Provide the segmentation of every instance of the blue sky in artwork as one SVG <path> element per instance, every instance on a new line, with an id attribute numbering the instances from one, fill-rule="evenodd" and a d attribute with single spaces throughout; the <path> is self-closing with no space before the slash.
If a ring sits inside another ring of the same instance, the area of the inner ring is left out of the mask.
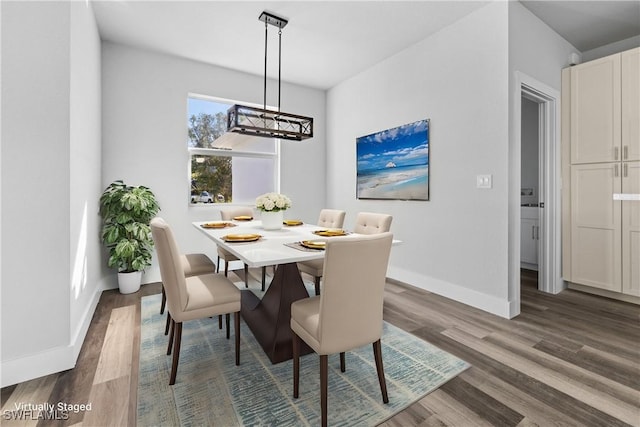
<path id="1" fill-rule="evenodd" d="M 428 120 L 422 120 L 416 122 L 357 138 L 357 159 L 359 171 L 383 169 L 391 162 L 399 167 L 406 166 L 424 165 L 428 164 L 428 147 L 429 143 Z"/>

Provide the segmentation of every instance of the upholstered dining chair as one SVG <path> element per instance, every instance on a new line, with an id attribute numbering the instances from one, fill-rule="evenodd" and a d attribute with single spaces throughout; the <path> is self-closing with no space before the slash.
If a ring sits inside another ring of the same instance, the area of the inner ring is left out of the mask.
<path id="1" fill-rule="evenodd" d="M 301 340 L 307 343 L 320 357 L 320 378 L 322 425 L 327 426 L 328 355 L 340 352 L 340 365 L 342 373 L 346 371 L 345 352 L 367 344 L 372 343 L 374 356 L 383 402 L 388 404 L 388 398 L 384 374 L 381 347 L 381 339 L 383 324 L 383 299 L 387 268 L 392 240 L 392 233 L 386 232 L 367 236 L 351 236 L 327 241 L 323 274 L 324 278 L 322 295 L 296 301 L 291 306 L 291 319 L 290 323 L 293 334 L 293 395 L 296 399 L 299 394 L 299 377 Z"/>
<path id="2" fill-rule="evenodd" d="M 353 232 L 359 234 L 367 234 L 365 235 L 389 232 L 393 217 L 391 215 L 385 214 L 366 212 L 361 212 L 356 215 L 356 220 Z"/>
<path id="3" fill-rule="evenodd" d="M 321 209 L 318 220 L 317 225 L 321 227 L 332 228 L 338 229 L 343 227 L 344 220 L 346 215 L 346 212 L 342 210 L 330 209 Z"/>
<path id="4" fill-rule="evenodd" d="M 317 225 L 321 227 L 334 228 L 342 228 L 345 218 L 346 212 L 341 210 L 327 209 L 321 209 Z M 322 276 L 323 264 L 323 259 L 313 260 L 301 262 L 297 264 L 300 272 L 306 273 L 314 277 L 315 291 L 316 296 L 320 294 L 320 281 Z"/>
<path id="5" fill-rule="evenodd" d="M 238 216 L 253 216 L 253 209 L 250 207 L 236 207 L 232 208 L 221 210 L 221 219 L 224 221 L 229 221 Z M 218 258 L 217 259 L 217 268 L 216 272 L 219 272 L 220 264 L 220 259 L 224 259 L 225 263 L 224 275 L 228 277 L 228 268 L 229 262 L 240 260 L 235 255 L 225 249 L 218 246 L 217 251 Z M 265 291 L 266 271 L 266 267 L 262 267 L 261 290 Z M 244 264 L 245 283 L 245 287 L 248 287 L 249 274 L 248 273 L 248 265 Z"/>
<path id="6" fill-rule="evenodd" d="M 240 365 L 240 292 L 237 288 L 228 278 L 216 273 L 185 277 L 180 255 L 173 233 L 168 224 L 161 217 L 155 217 L 150 224 L 153 238 L 158 256 L 162 281 L 166 292 L 168 315 L 171 319 L 171 327 L 167 355 L 173 351 L 173 357 L 169 385 L 175 384 L 182 336 L 182 324 L 186 321 L 226 314 L 227 318 L 227 337 L 229 326 L 229 314 L 234 312 L 235 354 L 235 364 Z"/>
<path id="7" fill-rule="evenodd" d="M 216 272 L 216 266 L 212 260 L 207 255 L 200 253 L 191 253 L 189 254 L 184 254 L 180 255 L 180 263 L 183 269 L 185 277 L 193 276 L 212 273 Z M 162 287 L 162 296 L 160 314 L 164 314 L 166 303 L 166 293 L 163 284 Z M 170 319 L 168 316 L 165 329 L 165 335 L 168 334 L 170 323 Z M 222 323 L 220 319 L 220 328 L 222 327 Z"/>

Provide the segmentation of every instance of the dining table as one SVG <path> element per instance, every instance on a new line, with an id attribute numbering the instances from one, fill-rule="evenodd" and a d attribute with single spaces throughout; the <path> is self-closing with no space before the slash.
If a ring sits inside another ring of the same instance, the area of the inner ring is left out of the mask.
<path id="1" fill-rule="evenodd" d="M 232 253 L 250 268 L 269 266 L 276 266 L 276 271 L 264 295 L 260 298 L 250 289 L 241 289 L 241 316 L 273 364 L 292 359 L 292 333 L 290 328 L 291 304 L 309 295 L 297 266 L 297 262 L 324 258 L 324 252 L 321 242 L 351 234 L 345 231 L 327 230 L 327 228 L 300 222 L 289 222 L 280 229 L 267 231 L 259 220 L 235 220 L 229 221 L 202 221 L 192 222 L 193 226 L 221 247 Z M 309 354 L 312 350 L 306 344 L 301 350 L 301 354 Z M 327 234 L 322 237 L 315 233 Z"/>

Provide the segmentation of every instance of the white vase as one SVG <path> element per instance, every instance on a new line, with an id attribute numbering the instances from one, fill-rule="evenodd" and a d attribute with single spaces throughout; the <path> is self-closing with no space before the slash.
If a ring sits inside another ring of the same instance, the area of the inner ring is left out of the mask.
<path id="1" fill-rule="evenodd" d="M 142 273 L 142 271 L 136 271 L 132 272 L 119 272 L 118 277 L 119 289 L 122 294 L 128 294 L 136 292 L 140 289 Z"/>
<path id="2" fill-rule="evenodd" d="M 284 211 L 263 211 L 261 214 L 262 225 L 265 230 L 277 230 L 281 229 L 283 225 Z"/>

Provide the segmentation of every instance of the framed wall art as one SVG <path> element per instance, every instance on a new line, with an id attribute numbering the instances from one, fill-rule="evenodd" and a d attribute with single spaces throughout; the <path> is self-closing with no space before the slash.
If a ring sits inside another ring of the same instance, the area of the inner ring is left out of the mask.
<path id="1" fill-rule="evenodd" d="M 357 164 L 357 189 L 356 194 L 358 199 L 420 200 L 425 201 L 429 200 L 429 167 L 430 163 L 429 150 L 429 131 L 430 123 L 428 119 L 418 121 L 357 138 L 356 142 Z"/>

